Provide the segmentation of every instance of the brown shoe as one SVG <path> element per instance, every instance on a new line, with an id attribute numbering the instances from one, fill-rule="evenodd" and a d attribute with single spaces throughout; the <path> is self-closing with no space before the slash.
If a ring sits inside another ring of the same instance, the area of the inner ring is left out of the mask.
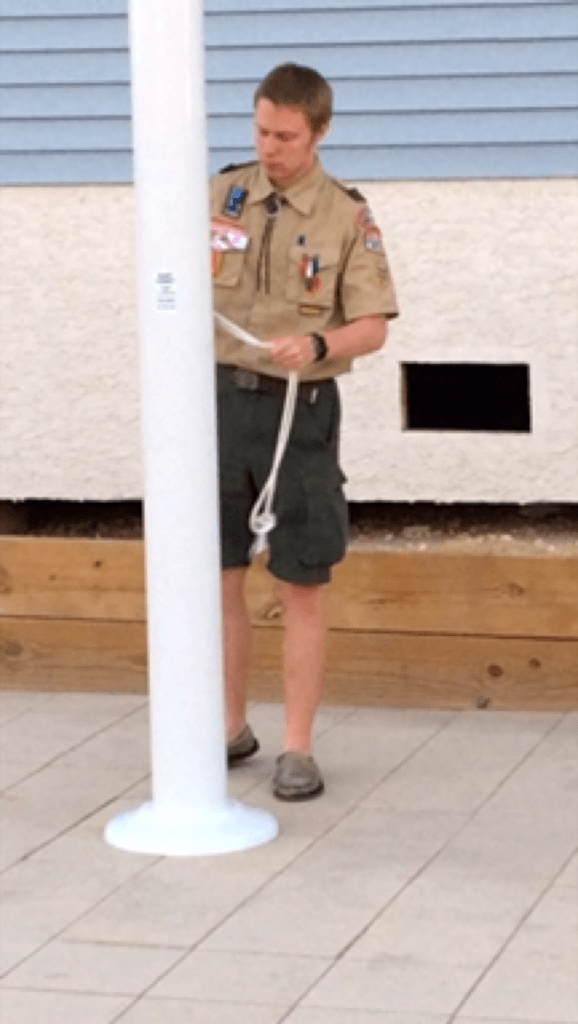
<path id="1" fill-rule="evenodd" d="M 237 736 L 227 742 L 227 755 L 228 767 L 244 759 L 249 757 L 258 751 L 259 747 L 259 743 L 248 723 Z"/>
<path id="2" fill-rule="evenodd" d="M 273 793 L 279 799 L 287 801 L 301 801 L 311 799 L 321 794 L 324 789 L 324 783 L 319 769 L 312 756 L 306 754 L 299 751 L 287 751 L 278 757 L 276 763 L 276 769 L 272 784 Z"/>

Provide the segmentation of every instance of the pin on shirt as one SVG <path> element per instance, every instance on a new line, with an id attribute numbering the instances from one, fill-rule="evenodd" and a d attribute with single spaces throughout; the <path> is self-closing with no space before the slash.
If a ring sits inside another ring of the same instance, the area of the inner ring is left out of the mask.
<path id="1" fill-rule="evenodd" d="M 323 287 L 323 281 L 319 273 L 319 258 L 315 256 L 310 257 L 305 254 L 300 263 L 300 272 L 305 284 L 307 291 L 314 294 L 320 291 Z"/>

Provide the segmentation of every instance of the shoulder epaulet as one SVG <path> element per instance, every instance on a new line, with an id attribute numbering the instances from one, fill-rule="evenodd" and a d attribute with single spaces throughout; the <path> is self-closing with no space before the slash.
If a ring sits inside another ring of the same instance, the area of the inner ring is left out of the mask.
<path id="1" fill-rule="evenodd" d="M 244 163 L 234 164 L 229 164 L 222 168 L 217 172 L 220 174 L 227 173 L 235 170 L 247 167 L 254 166 L 258 161 L 249 161 Z"/>
<path id="2" fill-rule="evenodd" d="M 357 202 L 367 203 L 366 199 L 360 191 L 355 187 L 349 187 L 347 186 L 337 179 L 332 179 L 337 186 L 343 191 L 352 199 Z"/>

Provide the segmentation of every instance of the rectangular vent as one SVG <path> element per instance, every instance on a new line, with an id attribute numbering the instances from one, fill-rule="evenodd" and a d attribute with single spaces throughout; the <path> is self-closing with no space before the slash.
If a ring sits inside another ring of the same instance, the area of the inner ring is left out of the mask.
<path id="1" fill-rule="evenodd" d="M 405 418 L 404 429 L 408 430 L 530 433 L 531 429 L 530 386 L 529 365 L 523 364 L 452 363 L 412 363 L 402 364 L 403 405 Z"/>

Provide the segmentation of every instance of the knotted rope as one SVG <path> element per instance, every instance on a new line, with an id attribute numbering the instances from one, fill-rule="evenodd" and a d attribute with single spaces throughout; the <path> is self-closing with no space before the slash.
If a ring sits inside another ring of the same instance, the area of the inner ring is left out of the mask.
<path id="1" fill-rule="evenodd" d="M 297 398 L 298 382 L 298 372 L 290 371 L 288 378 L 284 403 L 271 470 L 249 516 L 249 526 L 255 537 L 250 553 L 252 559 L 267 548 L 267 535 L 275 528 L 277 521 L 273 508 L 279 470 L 288 442 L 294 418 Z M 241 341 L 255 347 L 267 349 L 273 345 L 261 341 L 216 311 L 214 317 L 224 329 Z"/>

